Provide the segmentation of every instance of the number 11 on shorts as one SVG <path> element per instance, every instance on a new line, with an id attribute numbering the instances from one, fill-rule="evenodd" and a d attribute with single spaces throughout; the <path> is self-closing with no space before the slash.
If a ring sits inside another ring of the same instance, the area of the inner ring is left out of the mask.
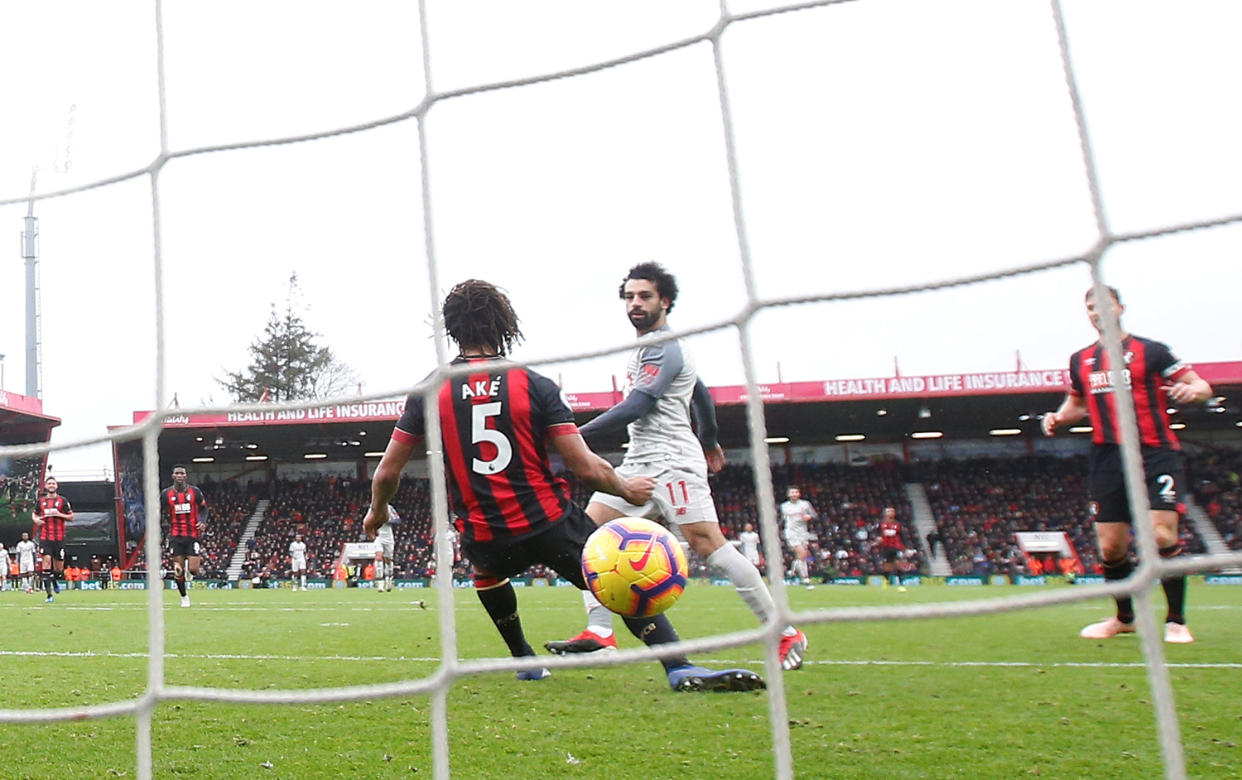
<path id="1" fill-rule="evenodd" d="M 674 509 L 676 515 L 684 515 L 690 500 L 689 498 L 687 485 L 684 480 L 676 480 L 678 481 L 665 483 L 669 496 L 670 503 Z"/>

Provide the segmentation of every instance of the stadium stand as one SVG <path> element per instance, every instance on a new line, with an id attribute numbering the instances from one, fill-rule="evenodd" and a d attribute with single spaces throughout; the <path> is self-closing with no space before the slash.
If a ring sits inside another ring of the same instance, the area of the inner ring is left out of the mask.
<path id="1" fill-rule="evenodd" d="M 1068 534 L 1087 572 L 1101 572 L 1088 510 L 1085 455 L 1065 458 L 1044 455 L 1013 458 L 985 458 L 927 461 L 909 466 L 910 477 L 923 483 L 954 573 L 983 575 L 1028 573 L 1014 533 L 1022 531 L 1062 531 Z M 1206 551 L 1205 542 L 1188 523 L 1182 522 L 1181 537 L 1187 551 L 1196 554 Z"/>
<path id="2" fill-rule="evenodd" d="M 1242 452 L 1230 450 L 1217 450 L 1194 455 L 1188 459 L 1188 476 L 1196 501 L 1205 512 L 1230 550 L 1242 550 Z"/>
<path id="3" fill-rule="evenodd" d="M 892 460 L 858 466 L 835 463 L 774 464 L 771 476 L 778 501 L 787 486 L 797 485 L 819 513 L 811 525 L 815 578 L 870 576 L 883 573 L 883 557 L 878 546 L 878 522 L 885 506 L 897 508 L 906 549 L 900 572 L 928 574 L 925 550 L 914 527 L 911 505 L 902 485 L 908 481 L 922 483 L 954 575 L 1031 574 L 1014 534 L 1020 531 L 1066 531 L 1087 572 L 1100 572 L 1087 506 L 1084 457 L 1039 455 L 1009 458 L 941 459 L 901 465 Z M 344 542 L 365 540 L 360 523 L 369 499 L 370 481 L 343 476 L 317 475 L 246 486 L 208 481 L 201 484 L 214 513 L 204 536 L 201 578 L 223 578 L 247 517 L 261 496 L 272 497 L 242 568 L 242 578 L 263 580 L 288 576 L 288 544 L 300 532 L 308 545 L 308 577 L 332 579 Z M 1242 453 L 1223 451 L 1189 458 L 1194 494 L 1231 549 L 1242 549 Z M 435 576 L 428 481 L 405 480 L 393 504 L 404 520 L 395 528 L 397 548 L 394 557 L 399 580 Z M 745 524 L 759 522 L 753 471 L 747 464 L 731 464 L 711 479 L 718 513 L 726 539 L 735 540 Z M 1191 525 L 1183 522 L 1182 537 L 1188 553 L 1204 553 L 1207 546 Z M 590 492 L 565 473 L 576 501 L 585 506 Z M 454 567 L 459 577 L 469 577 L 469 562 L 455 549 Z M 710 576 L 706 563 L 690 553 L 691 575 Z M 527 573 L 533 578 L 553 575 L 541 567 Z M 791 551 L 782 550 L 787 571 L 792 562 Z"/>

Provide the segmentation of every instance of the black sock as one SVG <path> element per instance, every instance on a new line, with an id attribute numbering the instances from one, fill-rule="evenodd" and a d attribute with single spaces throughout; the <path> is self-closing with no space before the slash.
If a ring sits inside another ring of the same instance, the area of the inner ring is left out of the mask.
<path id="1" fill-rule="evenodd" d="M 666 615 L 661 614 L 646 618 L 622 617 L 623 621 L 632 634 L 649 646 L 671 643 L 679 641 L 679 637 Z M 691 664 L 689 659 L 682 655 L 660 659 L 666 671 L 671 669 Z"/>
<path id="2" fill-rule="evenodd" d="M 1185 610 L 1186 576 L 1180 575 L 1161 580 L 1168 604 L 1166 622 L 1185 624 Z M 1160 549 L 1159 552 L 1162 558 L 1170 559 L 1179 556 L 1182 552 L 1182 546 L 1179 542 L 1169 547 Z"/>
<path id="3" fill-rule="evenodd" d="M 505 580 L 504 584 L 483 590 L 476 589 L 476 594 L 514 657 L 533 656 L 535 652 L 526 641 L 517 610 L 516 594 L 510 582 Z"/>
<path id="4" fill-rule="evenodd" d="M 176 582 L 179 593 L 184 598 L 187 594 L 185 581 L 182 579 L 177 579 Z"/>
<path id="5" fill-rule="evenodd" d="M 1105 561 L 1103 565 L 1104 569 L 1104 576 L 1107 582 L 1125 579 L 1132 573 L 1133 568 L 1128 555 L 1118 562 Z M 1134 612 L 1132 598 L 1128 595 L 1114 597 L 1117 605 L 1117 617 L 1121 622 L 1129 624 L 1134 622 Z"/>
<path id="6" fill-rule="evenodd" d="M 43 588 L 49 597 L 53 595 L 53 587 L 52 580 L 53 574 L 50 572 L 43 572 Z"/>

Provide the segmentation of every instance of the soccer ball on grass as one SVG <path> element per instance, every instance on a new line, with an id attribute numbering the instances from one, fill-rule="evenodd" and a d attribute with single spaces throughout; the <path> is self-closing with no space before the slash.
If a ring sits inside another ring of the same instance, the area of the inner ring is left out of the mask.
<path id="1" fill-rule="evenodd" d="M 662 613 L 671 607 L 684 591 L 688 574 L 687 559 L 678 540 L 661 525 L 646 519 L 626 517 L 614 520 L 600 527 L 588 538 L 582 554 L 582 568 L 585 579 L 592 592 L 606 608 L 621 615 L 636 617 L 646 617 Z"/>

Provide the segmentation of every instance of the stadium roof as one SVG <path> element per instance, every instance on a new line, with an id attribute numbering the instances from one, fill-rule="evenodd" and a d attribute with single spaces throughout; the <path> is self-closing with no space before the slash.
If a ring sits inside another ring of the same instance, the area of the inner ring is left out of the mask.
<path id="1" fill-rule="evenodd" d="M 945 439 L 985 439 L 995 435 L 1039 436 L 1039 415 L 1058 406 L 1068 383 L 1067 370 L 1041 370 L 832 380 L 761 385 L 768 437 L 788 440 L 791 445 L 820 445 L 851 441 L 898 443 L 917 439 L 919 433 L 941 433 Z M 302 463 L 309 460 L 354 461 L 381 453 L 405 403 L 399 399 L 373 402 L 328 404 L 308 410 L 171 415 L 158 442 L 162 458 L 173 461 L 254 464 Z M 1242 422 L 1242 362 L 1200 364 L 1195 366 L 1225 401 L 1179 409 L 1174 418 L 1187 426 L 1182 436 L 1192 441 L 1195 433 L 1237 433 Z M 713 387 L 723 444 L 727 449 L 749 446 L 745 386 Z M 618 392 L 565 394 L 582 424 L 621 399 Z M 620 435 L 595 445 L 602 451 L 616 451 L 624 439 Z M 134 423 L 145 420 L 151 412 L 134 412 Z"/>
<path id="2" fill-rule="evenodd" d="M 40 442 L 46 442 L 52 428 L 60 425 L 60 419 L 43 414 L 42 400 L 0 390 L 0 444 L 18 444 Z"/>

